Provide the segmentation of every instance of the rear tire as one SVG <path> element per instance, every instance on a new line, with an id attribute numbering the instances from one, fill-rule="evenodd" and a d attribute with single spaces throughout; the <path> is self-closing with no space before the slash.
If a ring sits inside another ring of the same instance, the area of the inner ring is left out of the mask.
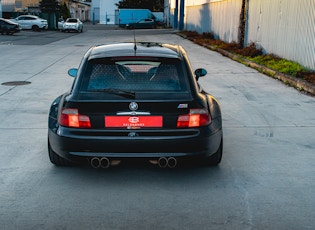
<path id="1" fill-rule="evenodd" d="M 4 34 L 9 35 L 10 33 L 10 29 L 6 27 L 4 27 L 1 33 L 3 36 Z"/>
<path id="2" fill-rule="evenodd" d="M 7 33 L 7 35 L 13 35 L 14 33 L 14 31 L 12 30 L 8 30 Z"/>
<path id="3" fill-rule="evenodd" d="M 212 155 L 208 157 L 205 158 L 207 159 L 204 159 L 205 164 L 208 166 L 216 166 L 220 163 L 222 159 L 223 149 L 223 139 L 221 139 L 221 142 L 219 148 L 218 148 L 217 152 Z"/>
<path id="4" fill-rule="evenodd" d="M 51 162 L 52 163 L 57 166 L 72 166 L 73 164 L 73 163 L 61 157 L 53 151 L 49 143 L 48 144 L 48 150 L 49 158 Z"/>
<path id="5" fill-rule="evenodd" d="M 33 25 L 32 28 L 33 31 L 40 31 L 40 29 L 37 25 Z"/>

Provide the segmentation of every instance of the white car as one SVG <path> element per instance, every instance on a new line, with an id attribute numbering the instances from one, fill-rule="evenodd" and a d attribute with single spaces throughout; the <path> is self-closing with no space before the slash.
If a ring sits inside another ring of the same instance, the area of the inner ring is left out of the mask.
<path id="1" fill-rule="evenodd" d="M 34 15 L 21 15 L 14 19 L 11 19 L 11 21 L 18 23 L 22 29 L 31 29 L 34 31 L 38 31 L 43 30 L 48 28 L 48 24 L 47 20 L 46 20 Z"/>
<path id="2" fill-rule="evenodd" d="M 75 18 L 69 18 L 64 22 L 62 30 L 64 33 L 65 31 L 70 32 L 70 31 L 81 32 L 83 31 L 83 24 L 79 19 Z"/>
<path id="3" fill-rule="evenodd" d="M 61 31 L 63 30 L 64 21 L 63 18 L 59 18 L 57 24 L 57 29 Z"/>

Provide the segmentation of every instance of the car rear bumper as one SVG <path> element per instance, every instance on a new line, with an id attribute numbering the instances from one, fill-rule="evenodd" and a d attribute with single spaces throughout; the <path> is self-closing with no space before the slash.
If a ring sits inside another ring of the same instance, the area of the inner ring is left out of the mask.
<path id="1" fill-rule="evenodd" d="M 87 135 L 75 131 L 77 130 L 60 127 L 55 131 L 49 130 L 48 136 L 50 145 L 53 151 L 64 158 L 74 162 L 79 161 L 83 158 L 92 157 L 129 158 L 133 157 L 138 158 L 174 157 L 195 156 L 209 156 L 215 153 L 218 149 L 220 145 L 222 137 L 222 129 L 215 130 L 215 132 L 207 130 L 207 128 L 191 130 L 172 130 L 160 132 L 148 132 L 144 131 L 138 132 L 129 131 L 117 132 L 97 132 Z"/>
<path id="2" fill-rule="evenodd" d="M 76 31 L 76 32 L 80 30 L 82 28 L 78 27 L 71 27 L 65 26 L 61 29 L 64 31 Z"/>

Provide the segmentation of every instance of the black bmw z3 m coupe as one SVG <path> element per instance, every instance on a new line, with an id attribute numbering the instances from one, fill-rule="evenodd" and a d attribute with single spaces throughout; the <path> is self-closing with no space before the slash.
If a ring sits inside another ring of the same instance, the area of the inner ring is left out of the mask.
<path id="1" fill-rule="evenodd" d="M 101 167 L 105 168 L 117 164 L 122 160 L 128 158 L 145 158 L 161 167 L 175 167 L 179 158 L 195 158 L 208 165 L 217 165 L 221 162 L 223 147 L 222 116 L 219 103 L 214 97 L 203 90 L 198 83 L 198 78 L 207 74 L 205 69 L 200 68 L 193 71 L 185 51 L 181 46 L 167 44 L 136 42 L 95 46 L 89 49 L 83 58 L 78 68 L 69 69 L 68 74 L 75 78 L 71 90 L 53 100 L 49 113 L 48 150 L 50 161 L 57 166 L 66 166 L 78 163 L 88 162 L 95 168 Z"/>

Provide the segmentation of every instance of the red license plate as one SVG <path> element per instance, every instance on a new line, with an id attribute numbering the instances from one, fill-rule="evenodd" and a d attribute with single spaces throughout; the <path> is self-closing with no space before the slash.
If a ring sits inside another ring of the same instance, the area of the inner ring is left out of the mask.
<path id="1" fill-rule="evenodd" d="M 163 121 L 163 120 L 162 116 L 105 116 L 105 127 L 123 127 L 130 128 L 135 127 L 133 128 L 150 127 L 162 127 Z"/>

